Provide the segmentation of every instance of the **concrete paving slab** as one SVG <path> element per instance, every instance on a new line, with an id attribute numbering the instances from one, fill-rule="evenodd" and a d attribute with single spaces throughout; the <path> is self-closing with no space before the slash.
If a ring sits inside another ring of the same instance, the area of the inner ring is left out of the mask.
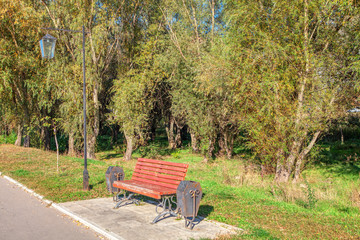
<path id="1" fill-rule="evenodd" d="M 174 217 L 167 218 L 160 221 L 155 224 L 150 223 L 157 215 L 155 211 L 155 205 L 148 203 L 144 203 L 139 206 L 133 204 L 124 206 L 118 209 L 112 209 L 115 205 L 111 198 L 101 198 L 99 199 L 94 199 L 81 201 L 61 203 L 60 206 L 70 212 L 96 225 L 121 239 L 130 240 L 137 239 L 160 240 L 177 239 L 181 240 L 207 238 L 213 239 L 218 236 L 223 235 L 234 234 L 242 229 L 221 223 L 204 219 L 197 219 L 199 223 L 191 230 L 185 228 L 183 219 L 178 220 Z"/>

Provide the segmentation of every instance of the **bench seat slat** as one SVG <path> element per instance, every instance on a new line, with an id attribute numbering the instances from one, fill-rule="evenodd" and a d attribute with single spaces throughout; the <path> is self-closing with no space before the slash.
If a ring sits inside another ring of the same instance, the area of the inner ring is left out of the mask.
<path id="1" fill-rule="evenodd" d="M 134 173 L 138 173 L 154 176 L 163 178 L 168 179 L 177 180 L 181 181 L 184 180 L 184 177 L 178 176 L 168 175 L 155 172 L 138 169 L 135 169 Z"/>
<path id="2" fill-rule="evenodd" d="M 137 169 L 142 170 L 147 170 L 153 172 L 168 174 L 178 176 L 185 177 L 186 175 L 186 173 L 182 172 L 178 172 L 169 170 L 161 169 L 145 166 L 136 165 L 135 170 L 136 171 Z"/>
<path id="3" fill-rule="evenodd" d="M 144 162 L 138 162 L 137 165 L 142 166 L 146 166 L 156 168 L 162 169 L 171 170 L 179 172 L 187 172 L 187 169 L 185 168 L 170 166 L 165 165 L 161 164 L 150 163 Z"/>
<path id="4" fill-rule="evenodd" d="M 114 181 L 113 186 L 119 188 L 135 193 L 136 193 L 150 197 L 157 199 L 161 199 L 161 196 L 166 195 L 171 195 L 176 194 L 176 189 L 174 189 L 163 187 L 149 183 L 141 182 L 134 180 L 124 180 L 122 181 Z"/>
<path id="5" fill-rule="evenodd" d="M 187 169 L 189 165 L 184 163 L 180 163 L 168 162 L 160 160 L 147 159 L 143 158 L 138 158 L 138 162 L 146 162 L 160 164 L 164 164 L 166 165 L 180 167 L 185 168 Z"/>
<path id="6" fill-rule="evenodd" d="M 152 180 L 141 178 L 134 176 L 133 176 L 131 180 L 138 181 L 151 184 L 154 185 L 155 185 L 168 188 L 174 189 L 176 190 L 178 186 L 179 185 L 176 185 L 165 183 L 160 182 Z"/>
<path id="7" fill-rule="evenodd" d="M 159 182 L 167 183 L 176 185 L 176 186 L 180 184 L 180 181 L 176 180 L 169 179 L 163 178 L 160 176 L 162 175 L 156 176 L 147 175 L 135 172 L 134 171 L 133 176 L 134 176 L 145 179 L 153 180 Z"/>

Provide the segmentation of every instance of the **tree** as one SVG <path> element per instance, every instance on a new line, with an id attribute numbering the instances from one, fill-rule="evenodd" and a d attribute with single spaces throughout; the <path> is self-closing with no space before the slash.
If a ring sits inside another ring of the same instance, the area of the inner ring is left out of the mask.
<path id="1" fill-rule="evenodd" d="M 116 3 L 111 1 L 87 1 L 80 3 L 76 3 L 72 1 L 52 2 L 42 1 L 48 17 L 52 22 L 55 28 L 69 29 L 74 30 L 80 30 L 83 24 L 87 33 L 86 56 L 91 56 L 86 58 L 87 72 L 86 71 L 87 87 L 87 95 L 88 141 L 87 154 L 89 158 L 96 158 L 95 154 L 96 140 L 100 130 L 100 107 L 99 96 L 102 89 L 102 84 L 106 80 L 109 67 L 113 60 L 119 45 L 118 29 L 117 22 L 117 13 L 123 7 L 124 2 L 120 3 Z M 73 129 L 74 124 L 81 129 L 77 115 L 81 113 L 79 107 L 76 112 L 69 104 L 73 104 L 74 95 L 77 100 L 75 106 L 80 107 L 79 102 L 81 92 L 75 87 L 70 86 L 82 79 L 82 74 L 79 74 L 79 67 L 82 60 L 82 42 L 80 36 L 76 36 L 61 32 L 57 33 L 60 40 L 60 44 L 64 44 L 64 47 L 68 53 L 68 59 L 63 61 L 63 64 L 67 64 L 71 61 L 70 66 L 64 67 L 65 71 L 71 75 L 65 75 L 70 77 L 70 81 L 63 79 L 63 86 L 69 87 L 75 90 L 64 93 L 65 100 L 62 107 L 62 112 L 66 117 L 64 129 L 69 135 L 70 148 L 72 153 L 75 132 L 74 134 Z"/>
<path id="2" fill-rule="evenodd" d="M 287 182 L 294 172 L 294 180 L 298 179 L 306 157 L 316 142 L 322 132 L 326 131 L 329 121 L 336 111 L 342 110 L 344 102 L 338 101 L 346 96 L 347 91 L 354 79 L 348 69 L 350 65 L 349 59 L 353 47 L 349 38 L 344 32 L 347 27 L 354 25 L 351 20 L 355 12 L 351 2 L 325 1 L 315 1 L 310 2 L 305 1 L 284 2 L 262 1 L 254 2 L 240 1 L 233 4 L 228 3 L 230 27 L 228 41 L 233 50 L 231 59 L 239 76 L 234 83 L 238 98 L 244 102 L 244 108 L 240 109 L 246 117 L 246 121 L 242 123 L 248 132 L 249 144 L 261 163 L 275 169 L 276 181 Z"/>
<path id="3" fill-rule="evenodd" d="M 2 0 L 0 3 L 1 8 L 0 15 L 0 53 L 1 57 L 0 68 L 0 75 L 3 80 L 1 83 L 1 91 L 5 94 L 1 94 L 2 102 L 7 108 L 8 112 L 16 123 L 18 130 L 18 138 L 15 145 L 20 145 L 21 143 L 23 129 L 25 130 L 24 147 L 30 147 L 30 132 L 28 131 L 31 127 L 37 108 L 37 96 L 44 94 L 38 89 L 32 87 L 42 81 L 42 71 L 40 70 L 41 62 L 39 55 L 34 53 L 38 50 L 37 42 L 34 42 L 33 39 L 39 39 L 38 28 L 40 23 L 37 12 L 33 9 L 28 1 L 12 1 Z"/>
<path id="4" fill-rule="evenodd" d="M 224 47 L 223 16 L 223 1 L 187 1 L 173 2 L 167 4 L 162 10 L 172 47 L 169 47 L 167 63 L 163 66 L 167 66 L 170 77 L 171 93 L 172 98 L 171 111 L 175 118 L 180 119 L 189 126 L 193 150 L 198 151 L 198 143 L 204 151 L 205 161 L 214 156 L 216 144 L 220 149 L 217 155 L 225 155 L 231 159 L 234 139 L 238 130 L 235 118 L 234 105 L 231 89 L 228 89 L 231 79 L 228 75 L 229 71 L 226 65 L 226 55 L 223 51 Z"/>

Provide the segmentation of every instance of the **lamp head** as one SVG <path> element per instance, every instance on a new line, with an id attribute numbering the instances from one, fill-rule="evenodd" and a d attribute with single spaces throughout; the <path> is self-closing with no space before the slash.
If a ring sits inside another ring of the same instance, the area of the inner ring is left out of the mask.
<path id="1" fill-rule="evenodd" d="M 40 45 L 42 58 L 45 58 L 50 59 L 54 57 L 55 50 L 56 38 L 50 35 L 51 34 L 46 34 L 40 41 Z"/>

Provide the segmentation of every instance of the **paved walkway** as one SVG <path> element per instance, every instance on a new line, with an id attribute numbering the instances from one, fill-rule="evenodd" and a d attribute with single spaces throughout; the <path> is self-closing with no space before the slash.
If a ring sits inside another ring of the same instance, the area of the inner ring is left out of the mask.
<path id="1" fill-rule="evenodd" d="M 118 209 L 113 209 L 114 205 L 112 198 L 102 198 L 100 199 L 95 199 L 82 201 L 62 203 L 60 206 L 90 222 L 95 223 L 102 228 L 117 235 L 119 239 L 124 239 L 128 240 L 135 239 L 160 240 L 179 239 L 187 239 L 214 238 L 220 235 L 234 234 L 238 229 L 234 227 L 227 225 L 211 221 L 198 219 L 198 224 L 191 230 L 185 228 L 183 219 L 178 220 L 174 217 L 167 218 L 160 221 L 155 224 L 150 223 L 156 216 L 155 205 L 147 203 L 137 206 L 134 204 L 124 206 Z"/>
<path id="2" fill-rule="evenodd" d="M 20 239 L 25 240 L 31 239 L 42 240 L 42 239 L 61 240 L 65 239 L 70 240 L 94 240 L 99 238 L 95 232 L 82 226 L 80 226 L 70 218 L 56 210 L 47 206 L 36 198 L 0 176 L 0 239 L 7 240 L 16 240 Z"/>
<path id="3" fill-rule="evenodd" d="M 197 225 L 191 230 L 184 228 L 184 219 L 178 220 L 173 217 L 162 220 L 155 224 L 150 223 L 156 216 L 155 209 L 155 205 L 148 203 L 141 204 L 140 206 L 132 205 L 124 206 L 118 209 L 113 209 L 114 204 L 111 198 L 105 198 L 56 204 L 47 200 L 8 177 L 2 178 L 0 172 L 0 239 L 12 240 L 15 239 L 65 239 L 69 240 L 94 239 L 104 238 L 115 240 L 136 240 L 140 239 L 155 240 L 182 239 L 180 240 L 207 238 L 212 239 L 222 235 L 234 234 L 241 230 L 232 226 L 203 219 L 197 219 Z"/>

